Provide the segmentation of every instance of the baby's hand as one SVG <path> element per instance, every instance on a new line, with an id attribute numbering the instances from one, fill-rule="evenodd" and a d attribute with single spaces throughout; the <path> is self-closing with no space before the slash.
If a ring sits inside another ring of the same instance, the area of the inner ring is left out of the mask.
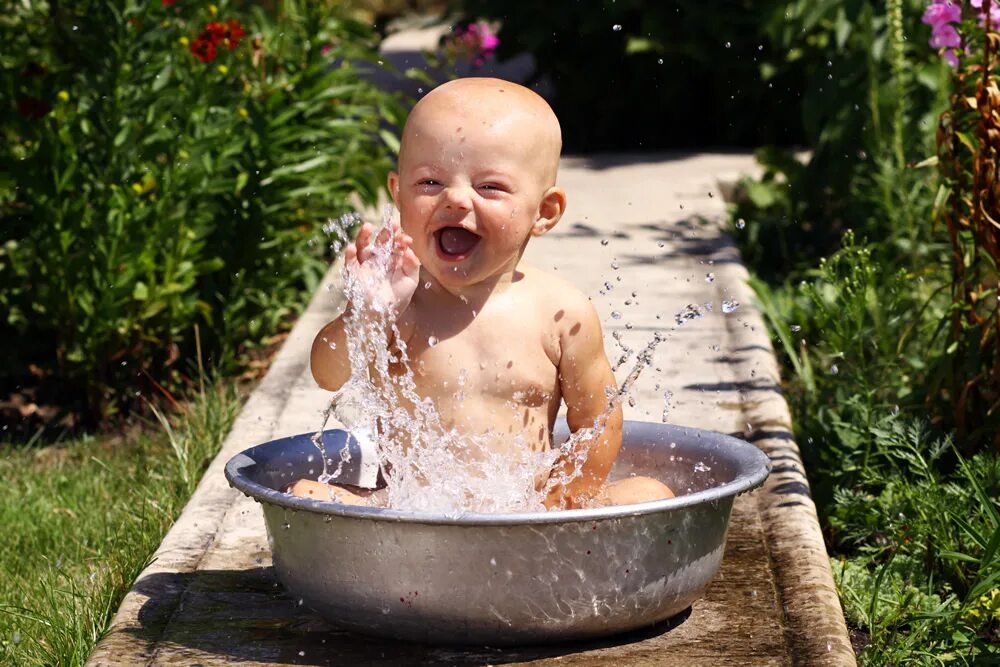
<path id="1" fill-rule="evenodd" d="M 420 263 L 411 248 L 412 238 L 401 231 L 398 221 L 381 229 L 375 238 L 373 225 L 366 223 L 362 226 L 354 242 L 345 248 L 345 265 L 348 272 L 359 277 L 366 289 L 364 307 L 370 307 L 375 303 L 382 303 L 394 317 L 398 317 L 408 306 L 417 287 Z M 375 244 L 384 245 L 392 240 L 388 270 L 384 271 L 372 261 Z"/>

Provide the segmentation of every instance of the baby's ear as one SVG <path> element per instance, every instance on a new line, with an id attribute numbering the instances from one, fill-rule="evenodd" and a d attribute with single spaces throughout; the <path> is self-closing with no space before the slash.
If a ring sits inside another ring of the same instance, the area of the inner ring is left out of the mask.
<path id="1" fill-rule="evenodd" d="M 539 209 L 538 217 L 532 228 L 531 232 L 533 236 L 540 236 L 547 232 L 559 222 L 566 208 L 567 198 L 565 193 L 561 188 L 553 186 L 547 190 L 542 199 Z"/>
<path id="2" fill-rule="evenodd" d="M 398 205 L 399 185 L 399 175 L 396 171 L 392 171 L 388 174 L 387 183 L 389 193 L 394 203 Z"/>

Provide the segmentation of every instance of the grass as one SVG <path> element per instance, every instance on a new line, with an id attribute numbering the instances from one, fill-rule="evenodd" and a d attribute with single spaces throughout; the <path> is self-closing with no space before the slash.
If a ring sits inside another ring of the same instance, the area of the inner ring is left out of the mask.
<path id="1" fill-rule="evenodd" d="M 156 412 L 159 423 L 136 424 L 123 436 L 87 437 L 42 449 L 0 447 L 0 475 L 6 488 L 0 495 L 0 521 L 5 534 L 0 546 L 0 665 L 81 665 L 106 630 L 120 602 L 191 495 L 204 468 L 218 450 L 242 403 L 234 388 L 218 383 L 200 392 L 181 412 L 168 418 Z"/>

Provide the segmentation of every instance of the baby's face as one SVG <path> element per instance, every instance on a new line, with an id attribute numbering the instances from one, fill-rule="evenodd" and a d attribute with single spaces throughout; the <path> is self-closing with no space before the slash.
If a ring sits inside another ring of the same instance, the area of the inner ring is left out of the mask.
<path id="1" fill-rule="evenodd" d="M 539 145 L 538 133 L 529 114 L 498 112 L 493 106 L 487 113 L 475 105 L 428 104 L 408 121 L 399 173 L 389 177 L 404 231 L 413 237 L 413 249 L 426 271 L 444 286 L 472 286 L 514 269 L 530 236 L 547 230 L 545 217 L 552 212 L 546 196 L 551 194 L 553 174 Z"/>

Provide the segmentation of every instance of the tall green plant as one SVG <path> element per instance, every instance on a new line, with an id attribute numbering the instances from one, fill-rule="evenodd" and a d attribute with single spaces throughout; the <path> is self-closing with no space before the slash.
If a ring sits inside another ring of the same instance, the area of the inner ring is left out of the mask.
<path id="1" fill-rule="evenodd" d="M 393 156 L 380 135 L 402 116 L 398 102 L 362 80 L 355 64 L 372 58 L 370 30 L 315 3 L 294 1 L 262 5 L 87 0 L 76 3 L 20 2 L 0 18 L 0 97 L 6 106 L 0 119 L 0 311 L 0 389 L 7 390 L 36 374 L 61 402 L 85 395 L 87 414 L 104 417 L 150 386 L 170 389 L 174 362 L 193 346 L 193 324 L 200 323 L 210 357 L 273 332 L 277 322 L 289 316 L 322 275 L 327 244 L 319 229 L 325 220 L 375 200 Z"/>
<path id="2" fill-rule="evenodd" d="M 940 172 L 944 180 L 938 213 L 946 228 L 951 247 L 952 270 L 949 344 L 938 391 L 948 403 L 959 437 L 969 449 L 987 443 L 1000 450 L 1000 239 L 1000 101 L 1000 81 L 997 71 L 1000 60 L 1000 5 L 990 0 L 983 0 L 983 27 L 978 27 L 975 12 L 968 13 L 963 27 L 962 54 L 954 76 L 949 108 L 941 115 L 937 139 Z"/>

